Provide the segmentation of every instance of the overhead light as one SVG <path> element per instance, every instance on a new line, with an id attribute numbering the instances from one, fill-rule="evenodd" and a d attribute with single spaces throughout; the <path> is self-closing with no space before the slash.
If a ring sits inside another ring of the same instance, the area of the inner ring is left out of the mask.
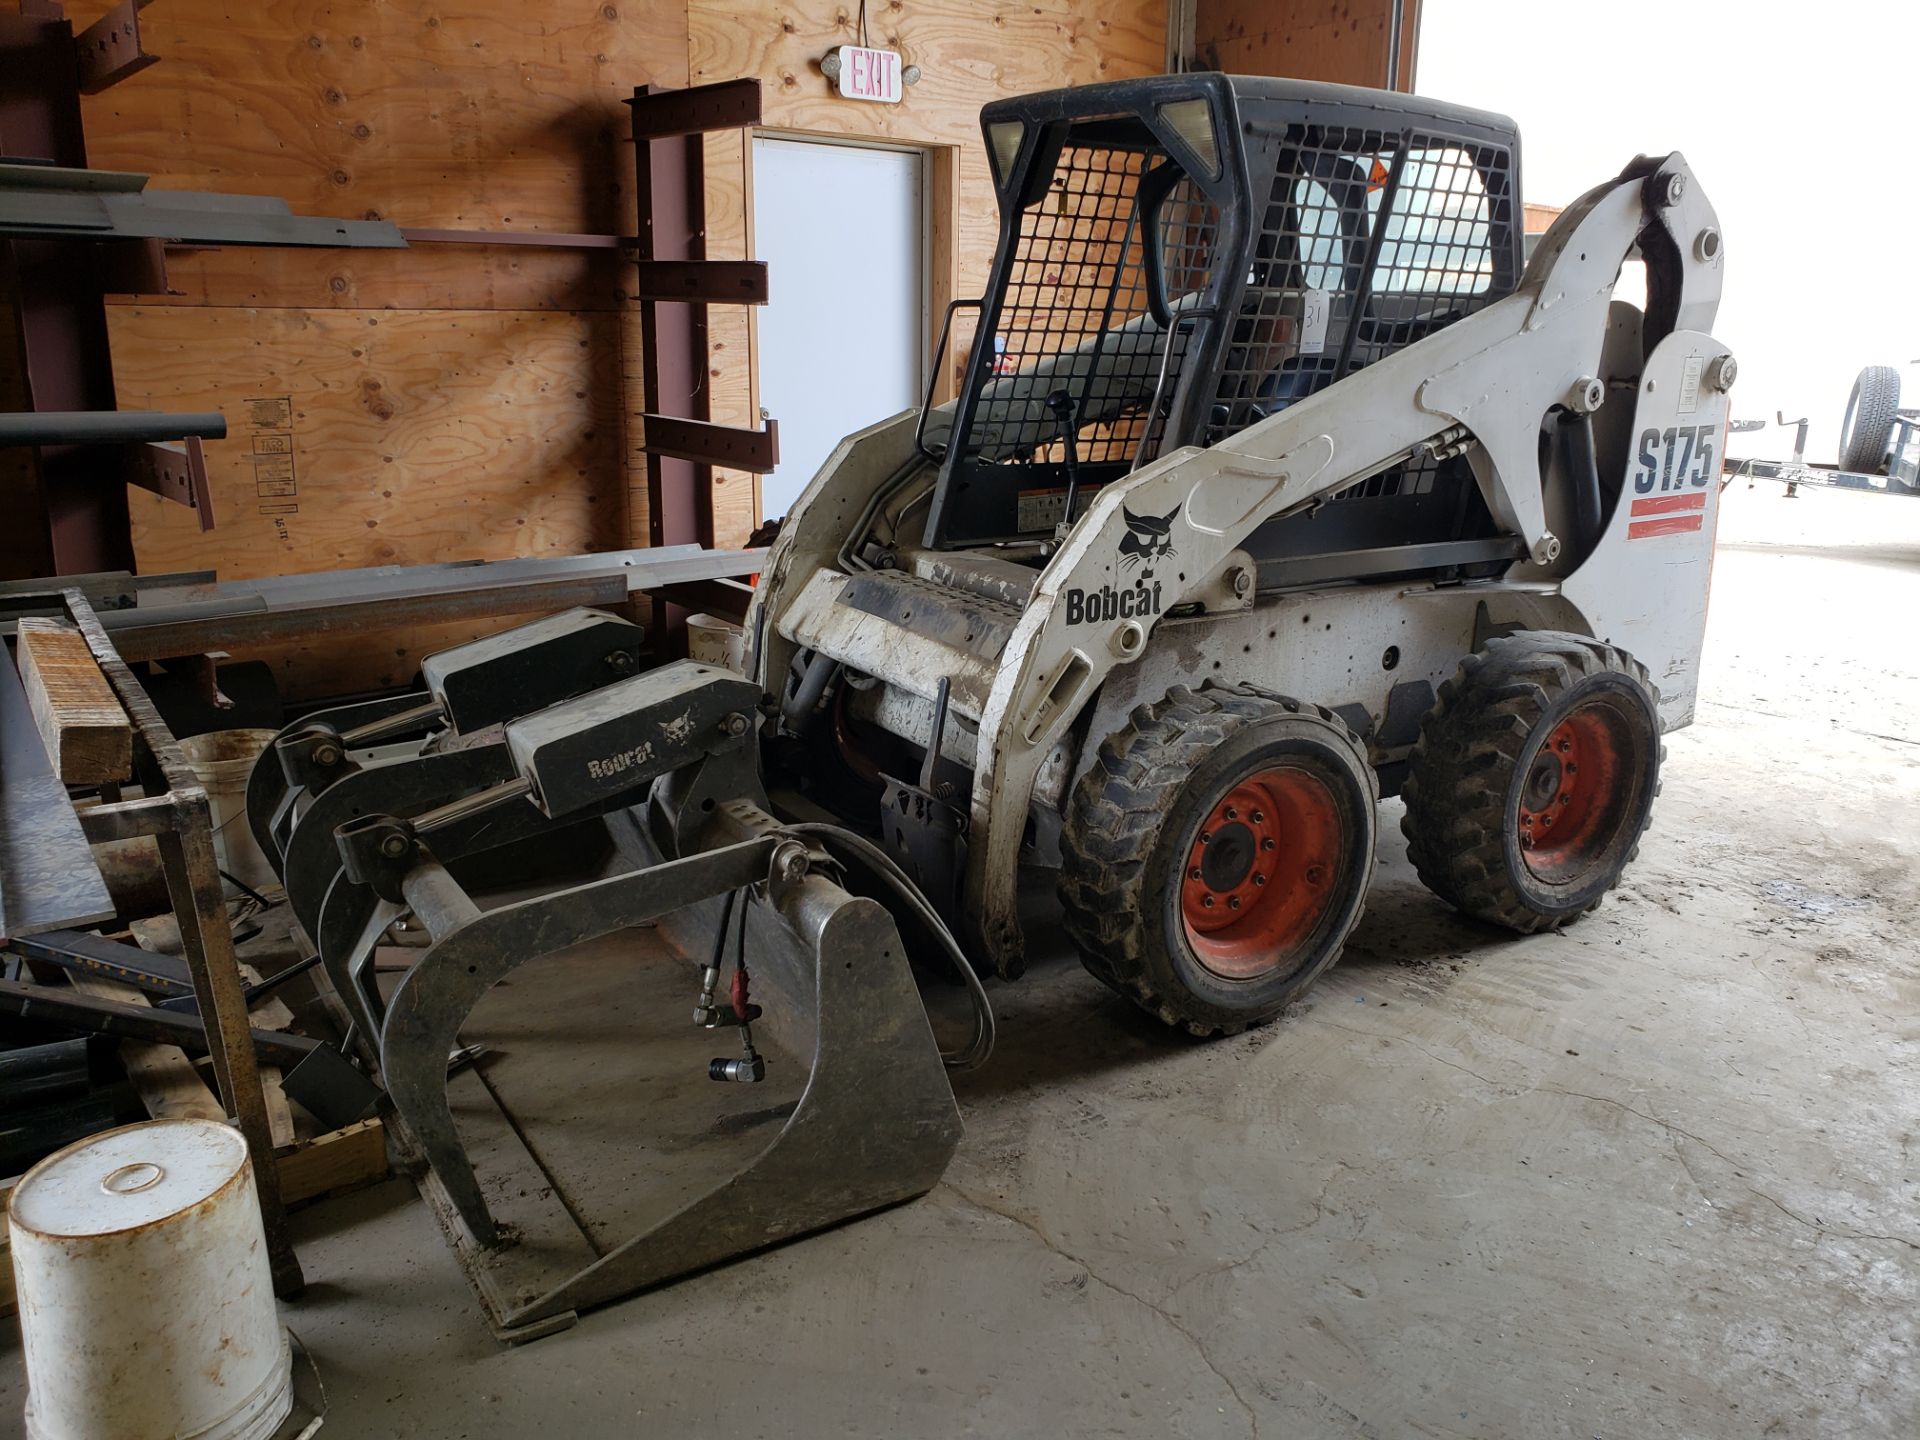
<path id="1" fill-rule="evenodd" d="M 992 122 L 988 127 L 988 138 L 997 181 L 1003 186 L 1010 176 L 1024 136 L 1024 123 L 1019 121 Z"/>
<path id="2" fill-rule="evenodd" d="M 1211 107 L 1205 99 L 1197 98 L 1166 103 L 1158 106 L 1158 115 L 1202 164 L 1208 177 L 1217 177 L 1220 172 L 1219 151 L 1213 125 Z"/>

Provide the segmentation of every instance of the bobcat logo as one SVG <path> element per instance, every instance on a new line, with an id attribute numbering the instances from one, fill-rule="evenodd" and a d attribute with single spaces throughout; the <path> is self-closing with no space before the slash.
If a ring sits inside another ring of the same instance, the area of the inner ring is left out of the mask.
<path id="1" fill-rule="evenodd" d="M 1161 614 L 1163 606 L 1163 582 L 1155 579 L 1152 568 L 1141 568 L 1131 582 L 1102 585 L 1091 591 L 1072 587 L 1063 593 L 1067 626 L 1105 624 L 1119 619 L 1150 621 Z M 1180 516 L 1180 504 L 1163 516 L 1140 516 L 1123 507 L 1122 512 L 1127 529 L 1116 549 L 1123 567 L 1145 566 L 1176 554 L 1170 537 L 1174 521 Z"/>
<path id="2" fill-rule="evenodd" d="M 1117 546 L 1122 565 L 1131 566 L 1170 557 L 1176 552 L 1170 537 L 1172 525 L 1179 515 L 1181 506 L 1177 504 L 1173 511 L 1158 517 L 1137 515 L 1123 506 L 1123 517 L 1128 530 Z"/>

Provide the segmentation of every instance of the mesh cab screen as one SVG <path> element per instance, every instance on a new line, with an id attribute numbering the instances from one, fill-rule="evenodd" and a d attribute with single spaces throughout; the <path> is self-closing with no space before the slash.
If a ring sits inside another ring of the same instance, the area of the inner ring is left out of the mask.
<path id="1" fill-rule="evenodd" d="M 1038 470 L 1063 466 L 1065 455 L 1060 419 L 1047 400 L 1062 390 L 1073 400 L 1077 459 L 1084 481 L 1098 485 L 1153 454 L 1160 426 L 1148 412 L 1161 375 L 1168 333 L 1149 312 L 1149 246 L 1157 246 L 1165 297 L 1175 320 L 1211 282 L 1218 214 L 1156 145 L 1076 144 L 1063 146 L 1044 195 L 1021 213 L 1004 296 L 992 333 L 978 341 L 992 346 L 991 376 L 982 387 L 960 445 L 961 459 Z M 1175 390 L 1186 330 L 1176 325 L 1177 339 L 1162 397 Z M 1154 216 L 1151 233 L 1143 233 L 1142 187 L 1162 198 L 1145 208 Z"/>
<path id="2" fill-rule="evenodd" d="M 1223 362 L 1205 443 L 1215 443 L 1501 297 L 1515 284 L 1504 244 L 1512 219 L 1511 153 L 1501 146 L 1349 128 L 1290 126 L 1260 217 L 1246 284 Z M 1370 480 L 1348 498 L 1373 498 L 1432 481 L 1430 468 Z"/>
<path id="3" fill-rule="evenodd" d="M 1063 518 L 1071 469 L 1080 506 L 1105 485 L 1183 445 L 1213 445 L 1511 293 L 1518 270 L 1516 144 L 1510 128 L 1408 106 L 1363 106 L 1281 82 L 1155 79 L 1100 114 L 1051 114 L 1051 96 L 1022 119 L 1013 105 L 989 117 L 1001 206 L 1000 248 L 926 526 L 930 545 L 947 546 L 1044 536 Z M 1430 462 L 1374 476 L 1336 497 L 1450 513 L 1455 480 Z M 1231 101 L 1157 100 L 1173 86 L 1244 86 Z"/>

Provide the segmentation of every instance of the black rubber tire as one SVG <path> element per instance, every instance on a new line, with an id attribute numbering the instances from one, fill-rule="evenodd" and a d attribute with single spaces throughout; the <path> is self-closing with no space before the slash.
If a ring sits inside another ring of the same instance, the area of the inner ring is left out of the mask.
<path id="1" fill-rule="evenodd" d="M 1659 789 L 1659 769 L 1664 756 L 1655 689 L 1645 668 L 1624 651 L 1578 634 L 1524 630 L 1492 641 L 1463 662 L 1425 719 L 1402 792 L 1406 808 L 1401 826 L 1415 870 L 1426 887 L 1463 912 L 1523 933 L 1559 928 L 1595 907 L 1635 856 Z M 1608 791 L 1620 808 L 1607 825 L 1606 843 L 1588 864 L 1563 882 L 1544 879 L 1527 866 L 1520 840 L 1520 802 L 1543 743 L 1571 713 L 1596 705 L 1612 712 L 1637 748 L 1619 784 Z"/>
<path id="2" fill-rule="evenodd" d="M 1860 372 L 1853 387 L 1843 421 L 1838 450 L 1839 469 L 1858 473 L 1879 474 L 1886 468 L 1893 427 L 1899 409 L 1900 379 L 1898 371 L 1889 366 L 1868 366 Z"/>
<path id="3" fill-rule="evenodd" d="M 1237 1033 L 1274 1017 L 1336 961 L 1363 908 L 1374 862 L 1379 787 L 1364 747 L 1345 723 L 1328 710 L 1247 687 L 1209 684 L 1198 692 L 1177 686 L 1160 702 L 1135 708 L 1128 726 L 1102 743 L 1096 762 L 1073 789 L 1064 823 L 1059 891 L 1067 926 L 1089 972 L 1168 1024 L 1202 1037 Z M 1338 820 L 1334 888 L 1313 928 L 1294 949 L 1291 963 L 1248 979 L 1228 979 L 1206 967 L 1190 945 L 1181 915 L 1180 884 L 1200 824 L 1235 784 L 1278 763 L 1302 769 L 1324 782 Z"/>

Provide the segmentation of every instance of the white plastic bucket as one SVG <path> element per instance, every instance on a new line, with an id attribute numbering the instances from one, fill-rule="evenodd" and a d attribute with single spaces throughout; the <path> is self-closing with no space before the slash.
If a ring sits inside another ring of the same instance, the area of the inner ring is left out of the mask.
<path id="1" fill-rule="evenodd" d="M 702 612 L 687 616 L 686 623 L 690 658 L 699 663 L 740 672 L 744 670 L 744 631 L 740 625 Z"/>
<path id="2" fill-rule="evenodd" d="M 8 1215 L 29 1392 L 26 1411 L 27 1440 L 267 1440 L 287 1418 L 293 1405 L 291 1349 L 277 1313 L 253 1174 L 243 1138 L 229 1126 L 206 1120 L 151 1121 L 104 1132 L 50 1155 L 27 1173 L 11 1192 Z"/>
<path id="3" fill-rule="evenodd" d="M 222 869 L 253 888 L 261 889 L 278 883 L 278 878 L 255 840 L 246 813 L 247 786 L 256 760 L 279 732 L 266 729 L 231 729 L 187 737 L 178 744 L 208 794 L 217 856 Z"/>

